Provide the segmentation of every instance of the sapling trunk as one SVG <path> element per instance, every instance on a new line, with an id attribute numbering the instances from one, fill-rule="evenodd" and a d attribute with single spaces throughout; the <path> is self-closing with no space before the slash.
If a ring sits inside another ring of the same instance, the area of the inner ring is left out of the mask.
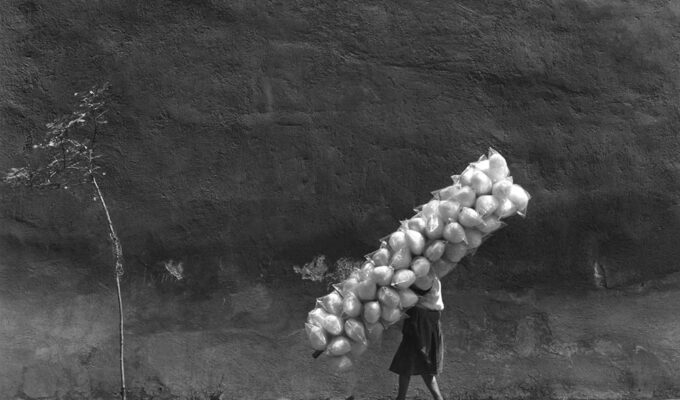
<path id="1" fill-rule="evenodd" d="M 126 400 L 125 370 L 124 363 L 124 318 L 121 288 L 120 283 L 120 279 L 124 272 L 123 265 L 123 259 L 122 246 L 115 230 L 108 208 L 101 190 L 95 176 L 92 174 L 92 183 L 95 189 L 107 219 L 115 266 L 115 274 L 119 312 L 119 334 L 120 352 L 119 356 L 120 362 L 121 392 L 121 399 Z"/>

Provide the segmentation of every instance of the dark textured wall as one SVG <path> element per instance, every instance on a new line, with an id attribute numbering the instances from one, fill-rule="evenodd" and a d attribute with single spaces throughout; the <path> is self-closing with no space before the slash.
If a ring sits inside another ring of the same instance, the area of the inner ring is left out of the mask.
<path id="1" fill-rule="evenodd" d="M 243 378 L 213 357 L 217 348 L 237 360 L 276 365 L 305 372 L 304 376 L 284 376 L 254 398 L 330 396 L 348 384 L 320 378 L 307 356 L 281 350 L 304 345 L 295 333 L 323 286 L 303 286 L 290 269 L 317 254 L 358 257 L 375 247 L 377 239 L 396 228 L 398 221 L 492 145 L 507 157 L 515 179 L 533 194 L 527 219 L 514 218 L 451 278 L 447 317 L 452 333 L 449 391 L 511 397 L 548 389 L 553 395 L 612 397 L 673 393 L 678 376 L 678 314 L 665 303 L 677 297 L 678 246 L 679 136 L 680 7 L 673 1 L 439 1 L 435 2 L 107 1 L 28 1 L 0 0 L 0 170 L 23 163 L 23 152 L 51 118 L 67 109 L 73 92 L 107 80 L 113 85 L 110 124 L 105 142 L 107 178 L 102 184 L 126 248 L 128 271 L 125 282 L 136 339 L 131 349 L 137 388 L 155 380 L 179 393 L 202 390 L 220 380 L 182 371 L 206 364 L 224 372 L 235 397 Z M 108 244 L 101 214 L 88 193 L 41 193 L 0 189 L 0 236 L 4 254 L 0 287 L 6 315 L 3 350 L 11 354 L 1 396 L 49 397 L 59 393 L 93 393 L 116 382 L 110 362 L 116 345 L 104 312 L 112 304 Z M 187 280 L 172 283 L 158 262 L 171 258 L 185 260 Z M 372 371 L 377 388 L 353 382 L 359 392 L 391 390 L 392 376 Z M 73 324 L 71 314 L 100 331 L 74 330 L 55 336 L 48 331 Z M 594 292 L 593 273 L 595 262 L 603 267 L 608 291 Z M 193 361 L 155 358 L 159 353 L 178 354 L 171 344 L 188 348 Z M 392 350 L 388 345 L 369 366 L 382 372 Z M 53 319 L 42 315 L 45 303 L 60 310 Z M 29 391 L 36 381 L 54 382 L 41 391 Z M 525 365 L 544 365 L 527 375 Z M 252 329 L 266 338 L 249 338 Z M 77 380 L 87 372 L 87 385 Z"/>

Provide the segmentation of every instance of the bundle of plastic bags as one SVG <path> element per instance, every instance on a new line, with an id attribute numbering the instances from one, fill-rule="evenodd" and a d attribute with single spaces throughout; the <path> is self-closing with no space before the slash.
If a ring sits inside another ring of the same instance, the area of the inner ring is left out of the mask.
<path id="1" fill-rule="evenodd" d="M 442 189 L 432 192 L 433 198 L 425 204 L 416 208 L 416 214 L 403 222 L 397 230 L 381 240 L 379 249 L 365 256 L 367 261 L 342 282 L 335 284 L 332 292 L 318 299 L 316 306 L 309 314 L 305 327 L 312 348 L 329 356 L 339 370 L 349 369 L 370 343 L 380 341 L 383 330 L 403 319 L 404 311 L 418 303 L 418 296 L 409 288 L 417 279 L 428 274 L 431 268 L 448 268 L 476 250 L 492 233 L 506 225 L 502 220 L 516 214 L 525 216 L 530 196 L 522 187 L 514 183 L 505 159 L 495 150 L 489 148 L 489 154 L 472 163 L 459 175 L 452 176 L 452 184 Z"/>

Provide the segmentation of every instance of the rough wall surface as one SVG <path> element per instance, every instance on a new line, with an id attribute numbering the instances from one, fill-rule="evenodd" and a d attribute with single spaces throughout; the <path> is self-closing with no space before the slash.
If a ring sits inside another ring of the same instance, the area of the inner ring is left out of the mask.
<path id="1" fill-rule="evenodd" d="M 126 293 L 128 308 L 132 389 L 159 397 L 224 391 L 226 398 L 326 398 L 356 392 L 359 398 L 377 398 L 393 390 L 394 380 L 385 370 L 399 335 L 395 330 L 367 363 L 349 376 L 329 376 L 310 358 L 298 332 L 305 313 L 325 287 L 300 282 L 290 269 L 317 254 L 358 257 L 370 250 L 435 189 L 492 145 L 506 155 L 516 179 L 534 195 L 527 220 L 512 220 L 451 278 L 445 321 L 451 334 L 445 388 L 461 396 L 619 398 L 679 395 L 680 317 L 671 305 L 679 300 L 677 235 L 680 231 L 679 129 L 680 7 L 676 1 L 414 1 L 410 2 L 212 1 L 0 1 L 0 170 L 22 163 L 24 151 L 53 116 L 68 109 L 72 92 L 106 80 L 114 85 L 104 187 L 127 252 Z M 0 195 L 2 346 L 0 397 L 111 397 L 115 387 L 115 320 L 106 237 L 101 215 L 87 193 L 40 193 L 2 188 Z M 161 260 L 184 259 L 187 279 L 176 283 L 162 270 Z M 593 267 L 601 265 L 608 290 L 594 290 Z"/>

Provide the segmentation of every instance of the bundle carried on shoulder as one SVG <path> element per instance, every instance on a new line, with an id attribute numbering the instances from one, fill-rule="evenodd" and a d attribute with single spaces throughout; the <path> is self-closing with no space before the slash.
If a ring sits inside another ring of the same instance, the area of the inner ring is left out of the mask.
<path id="1" fill-rule="evenodd" d="M 318 299 L 316 307 L 310 311 L 305 325 L 310 344 L 313 349 L 332 358 L 332 364 L 341 371 L 349 369 L 370 343 L 379 342 L 384 330 L 404 318 L 406 310 L 417 303 L 418 297 L 410 288 L 417 279 L 428 274 L 431 268 L 451 266 L 472 253 L 493 233 L 507 224 L 503 220 L 516 214 L 525 217 L 531 195 L 512 179 L 505 157 L 489 148 L 489 153 L 471 164 L 459 175 L 453 175 L 451 185 L 433 192 L 431 200 L 413 210 L 417 213 L 403 222 L 396 231 L 380 240 L 379 248 L 365 256 L 366 262 L 342 282 L 335 284 L 332 292 Z"/>

